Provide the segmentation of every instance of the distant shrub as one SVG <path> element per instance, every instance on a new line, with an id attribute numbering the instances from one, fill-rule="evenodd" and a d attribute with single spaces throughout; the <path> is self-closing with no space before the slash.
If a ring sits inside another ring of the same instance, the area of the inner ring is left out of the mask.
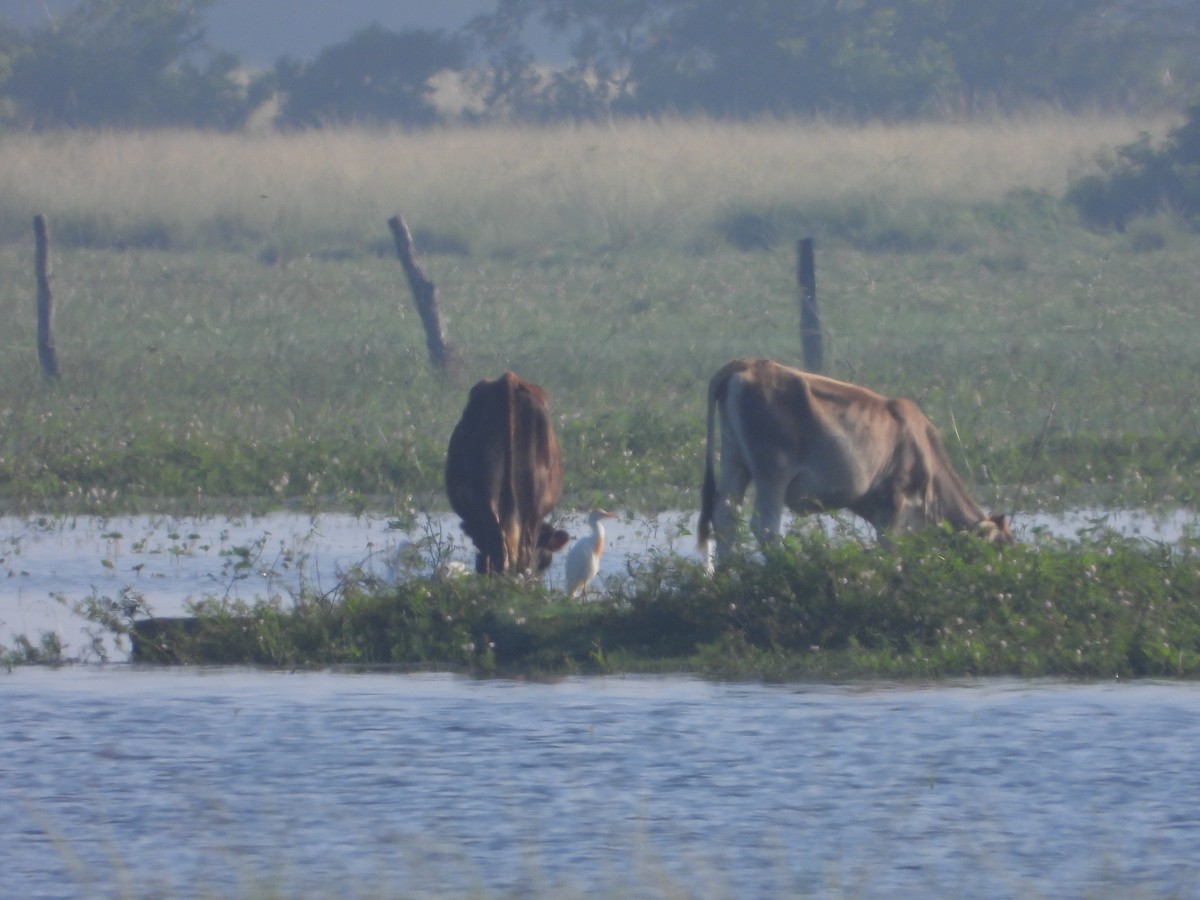
<path id="1" fill-rule="evenodd" d="M 459 234 L 447 231 L 441 232 L 433 230 L 419 228 L 414 231 L 413 237 L 414 243 L 419 251 L 434 254 L 452 255 L 465 257 L 471 255 L 471 248 L 469 242 Z M 388 255 L 395 255 L 395 245 L 389 242 Z"/>
<path id="2" fill-rule="evenodd" d="M 992 273 L 1006 272 L 1013 273 L 1029 271 L 1029 257 L 1027 252 L 1019 249 L 1012 248 L 996 253 L 988 253 L 981 256 L 979 262 L 980 267 Z"/>
<path id="3" fill-rule="evenodd" d="M 926 204 L 887 201 L 867 196 L 831 199 L 823 198 L 804 204 L 774 204 L 767 208 L 737 207 L 718 214 L 714 225 L 716 233 L 728 244 L 742 251 L 770 250 L 801 237 L 815 235 L 840 241 L 868 253 L 927 253 L 939 248 L 961 253 L 971 243 L 969 221 L 972 215 L 950 207 L 930 209 Z"/>
<path id="4" fill-rule="evenodd" d="M 721 214 L 716 223 L 716 230 L 727 243 L 736 248 L 743 251 L 772 249 L 779 239 L 777 217 L 772 213 L 763 213 L 744 210 L 736 210 Z"/>
<path id="5" fill-rule="evenodd" d="M 1142 228 L 1130 233 L 1130 247 L 1136 253 L 1147 253 L 1159 251 L 1165 249 L 1168 240 L 1161 230 L 1153 228 Z"/>
<path id="6" fill-rule="evenodd" d="M 1066 199 L 1075 206 L 1086 223 L 1093 228 L 1113 228 L 1124 232 L 1128 220 L 1166 210 L 1178 214 L 1194 228 L 1200 228 L 1200 101 L 1189 108 L 1187 122 L 1172 131 L 1161 147 L 1155 147 L 1149 135 L 1144 133 L 1137 141 L 1117 148 L 1114 155 L 1106 154 L 1096 160 L 1102 171 L 1077 178 L 1068 188 Z"/>

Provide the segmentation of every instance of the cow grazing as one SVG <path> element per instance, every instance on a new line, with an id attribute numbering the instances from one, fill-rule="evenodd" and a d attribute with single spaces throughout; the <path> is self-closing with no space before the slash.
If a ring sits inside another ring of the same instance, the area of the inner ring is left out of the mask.
<path id="1" fill-rule="evenodd" d="M 761 542 L 778 538 L 785 505 L 799 515 L 847 508 L 873 525 L 882 541 L 892 532 L 907 532 L 944 521 L 1000 544 L 1014 540 L 1004 515 L 986 516 L 971 497 L 950 463 L 938 432 L 912 400 L 886 398 L 863 387 L 790 368 L 768 360 L 735 359 L 723 367 L 710 380 L 707 402 L 707 447 L 697 540 L 706 556 L 710 532 L 715 532 L 718 559 L 731 551 L 736 512 L 751 481 L 756 485 L 751 529 Z M 714 477 L 714 432 L 717 415 L 721 426 L 720 483 Z"/>
<path id="2" fill-rule="evenodd" d="M 477 547 L 476 570 L 481 573 L 544 571 L 550 566 L 553 553 L 565 546 L 570 536 L 543 521 L 561 495 L 563 480 L 560 452 L 553 430 L 545 392 L 540 386 L 523 381 L 510 371 L 493 381 L 480 381 L 471 389 L 466 407 L 450 438 L 444 479 L 451 506 L 461 518 L 463 529 Z"/>

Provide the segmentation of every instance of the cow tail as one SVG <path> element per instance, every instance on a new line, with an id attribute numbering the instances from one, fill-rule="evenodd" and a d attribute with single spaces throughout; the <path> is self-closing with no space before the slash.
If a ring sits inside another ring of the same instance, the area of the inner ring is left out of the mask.
<path id="1" fill-rule="evenodd" d="M 706 553 L 711 532 L 711 528 L 716 502 L 717 491 L 714 470 L 714 447 L 716 406 L 718 393 L 723 386 L 727 372 L 723 369 L 710 381 L 707 398 L 707 412 L 705 470 L 701 495 L 701 508 L 697 533 L 697 543 L 701 552 Z"/>
<path id="2" fill-rule="evenodd" d="M 937 482 L 937 460 L 931 460 L 926 462 L 926 470 L 924 498 L 924 523 L 926 527 L 939 523 L 942 518 L 942 513 Z"/>
<path id="3" fill-rule="evenodd" d="M 495 571 L 504 572 L 510 562 L 516 563 L 516 559 L 510 559 L 509 548 L 505 529 L 506 523 L 511 522 L 517 506 L 517 492 L 515 464 L 516 449 L 514 443 L 517 438 L 515 383 L 511 373 L 506 372 L 503 377 L 505 388 L 503 394 L 506 407 L 507 437 L 504 447 L 503 458 L 504 471 L 497 513 L 497 527 L 501 557 L 494 566 Z"/>

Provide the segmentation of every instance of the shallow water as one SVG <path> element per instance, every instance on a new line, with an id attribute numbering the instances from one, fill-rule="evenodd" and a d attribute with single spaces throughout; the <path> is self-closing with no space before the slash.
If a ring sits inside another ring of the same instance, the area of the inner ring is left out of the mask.
<path id="1" fill-rule="evenodd" d="M 5 720 L 0 741 L 0 897 L 501 895 L 963 897 L 1196 896 L 1200 889 L 1200 765 L 1200 685 L 1155 683 L 1074 685 L 1000 681 L 934 686 L 770 686 L 710 683 L 687 678 L 574 678 L 548 684 L 469 680 L 455 676 L 169 670 L 112 665 L 57 670 L 19 669 L 0 679 Z"/>
<path id="2" fill-rule="evenodd" d="M 440 547 L 445 558 L 474 568 L 474 553 L 451 516 L 425 519 L 410 530 L 395 529 L 385 517 L 324 514 L 314 517 L 288 512 L 236 519 L 152 516 L 33 518 L 0 517 L 0 645 L 11 646 L 15 635 L 26 635 L 35 645 L 43 632 L 55 633 L 70 656 L 89 653 L 95 636 L 111 659 L 128 655 L 73 611 L 88 596 L 119 598 L 128 591 L 141 597 L 157 616 L 186 615 L 188 603 L 210 598 L 230 600 L 289 599 L 303 590 L 323 593 L 334 589 L 343 575 L 355 568 L 384 582 L 430 574 L 431 544 Z M 698 558 L 692 537 L 680 538 L 682 516 L 613 520 L 607 526 L 607 550 L 602 560 L 600 580 L 623 571 L 628 557 L 644 554 L 649 547 Z M 559 553 L 546 581 L 562 586 L 565 553 Z M 573 536 L 582 536 L 588 528 L 579 515 L 560 520 Z"/>
<path id="3" fill-rule="evenodd" d="M 418 552 L 424 562 L 408 569 L 401 563 L 417 541 L 438 545 L 450 558 L 473 566 L 473 550 L 466 545 L 454 517 L 443 516 L 422 521 L 411 531 L 393 529 L 386 517 L 325 514 L 315 517 L 290 513 L 233 519 L 155 516 L 32 518 L 0 517 L 0 646 L 12 646 L 16 635 L 25 635 L 36 645 L 44 632 L 54 633 L 70 657 L 94 655 L 93 643 L 112 659 L 125 659 L 128 653 L 74 612 L 76 603 L 92 595 L 117 599 L 126 591 L 140 595 L 157 616 L 185 615 L 188 602 L 211 598 L 236 600 L 287 599 L 304 589 L 320 593 L 333 589 L 343 574 L 354 567 L 385 581 L 428 574 L 429 550 Z M 597 585 L 653 551 L 699 559 L 694 546 L 695 513 L 674 513 L 655 517 L 611 519 L 606 525 L 608 541 Z M 1135 512 L 1096 513 L 1081 511 L 1061 515 L 1022 516 L 1017 525 L 1021 540 L 1035 540 L 1040 530 L 1067 537 L 1099 525 L 1126 534 L 1174 542 L 1187 529 L 1197 530 L 1197 514 L 1185 511 L 1156 516 Z M 551 585 L 562 585 L 565 553 L 559 553 L 547 577 Z M 587 532 L 582 516 L 564 516 L 562 523 L 576 538 Z M 839 527 L 854 529 L 856 520 L 846 518 Z"/>

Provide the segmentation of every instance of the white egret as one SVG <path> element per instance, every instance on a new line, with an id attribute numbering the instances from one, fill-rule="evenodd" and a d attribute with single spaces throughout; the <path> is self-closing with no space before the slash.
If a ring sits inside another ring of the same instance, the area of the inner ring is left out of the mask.
<path id="1" fill-rule="evenodd" d="M 566 559 L 566 590 L 571 596 L 582 591 L 582 596 L 586 599 L 588 585 L 598 572 L 600 559 L 604 550 L 605 536 L 602 519 L 617 517 L 613 514 L 601 509 L 594 509 L 588 516 L 587 522 L 591 529 L 591 534 L 579 539 L 571 548 Z"/>

